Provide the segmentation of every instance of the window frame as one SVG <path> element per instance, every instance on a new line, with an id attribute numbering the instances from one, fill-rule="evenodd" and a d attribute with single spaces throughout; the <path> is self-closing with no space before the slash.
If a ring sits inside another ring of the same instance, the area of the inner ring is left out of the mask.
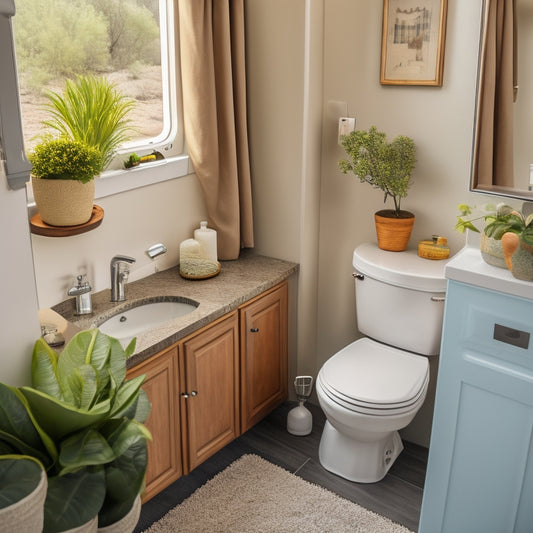
<path id="1" fill-rule="evenodd" d="M 110 167 L 95 178 L 95 200 L 101 198 L 177 178 L 193 173 L 186 149 L 183 124 L 183 110 L 181 94 L 181 79 L 179 68 L 178 27 L 175 15 L 174 0 L 163 0 L 165 7 L 164 13 L 160 13 L 162 50 L 161 55 L 161 63 L 166 62 L 166 68 L 162 68 L 162 79 L 163 87 L 168 87 L 168 91 L 163 91 L 163 101 L 164 105 L 163 134 L 144 144 L 129 142 L 122 145 Z M 130 169 L 123 169 L 122 162 L 134 151 L 140 155 L 147 155 L 155 150 L 163 154 L 164 159 L 146 163 Z M 30 182 L 26 183 L 28 204 L 31 213 L 35 206 Z M 9 41 L 15 58 L 14 39 Z M 165 129 L 169 129 L 167 135 L 163 137 Z"/>
<path id="2" fill-rule="evenodd" d="M 117 152 L 117 159 L 123 160 L 135 148 L 141 155 L 158 149 L 164 156 L 166 151 L 172 152 L 170 156 L 160 160 L 140 165 L 130 169 L 117 168 L 104 171 L 95 181 L 95 199 L 185 176 L 193 172 L 186 149 L 185 142 L 183 120 L 183 111 L 181 89 L 181 78 L 179 68 L 178 28 L 175 15 L 173 0 L 165 0 L 166 6 L 166 21 L 165 26 L 166 46 L 162 48 L 161 62 L 167 61 L 167 68 L 162 70 L 163 78 L 162 83 L 167 84 L 169 91 L 163 97 L 169 99 L 170 116 L 163 118 L 170 122 L 169 133 L 166 138 L 140 146 L 127 143 Z"/>

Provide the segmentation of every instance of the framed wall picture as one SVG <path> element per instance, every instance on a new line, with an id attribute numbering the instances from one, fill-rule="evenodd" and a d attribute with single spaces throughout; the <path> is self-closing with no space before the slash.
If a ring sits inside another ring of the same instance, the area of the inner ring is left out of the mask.
<path id="1" fill-rule="evenodd" d="M 445 40 L 447 5 L 447 0 L 383 0 L 383 19 L 381 65 L 380 83 L 386 85 L 417 85 L 442 86 Z"/>

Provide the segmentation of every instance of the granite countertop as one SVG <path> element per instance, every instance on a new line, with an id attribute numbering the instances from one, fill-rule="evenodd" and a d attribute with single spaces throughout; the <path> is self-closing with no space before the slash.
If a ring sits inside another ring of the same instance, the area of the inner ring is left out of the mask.
<path id="1" fill-rule="evenodd" d="M 110 288 L 92 295 L 93 314 L 78 316 L 74 314 L 75 308 L 74 298 L 64 301 L 48 310 L 46 317 L 49 322 L 55 313 L 66 319 L 70 327 L 73 325 L 81 330 L 94 327 L 108 318 L 142 303 L 149 303 L 153 298 L 178 297 L 200 303 L 195 310 L 178 318 L 166 321 L 154 328 L 137 335 L 136 351 L 128 360 L 128 367 L 132 367 L 220 317 L 236 309 L 242 304 L 283 281 L 298 270 L 298 264 L 255 254 L 250 249 L 242 252 L 238 260 L 232 261 L 221 261 L 221 271 L 216 277 L 204 280 L 188 280 L 181 277 L 177 266 L 151 275 L 125 285 L 126 301 L 115 303 L 110 301 Z"/>

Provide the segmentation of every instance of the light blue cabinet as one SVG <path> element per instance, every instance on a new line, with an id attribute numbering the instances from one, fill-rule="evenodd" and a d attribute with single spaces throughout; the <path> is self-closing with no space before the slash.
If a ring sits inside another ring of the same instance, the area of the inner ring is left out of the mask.
<path id="1" fill-rule="evenodd" d="M 487 278 L 477 286 L 450 278 L 448 284 L 434 417 L 419 533 L 533 533 L 533 298 L 533 285 L 508 279 L 513 294 L 490 290 L 491 280 Z M 470 281 L 471 275 L 455 275 L 452 263 L 450 276 Z M 490 267 L 496 271 L 494 275 L 507 276 L 507 271 Z"/>

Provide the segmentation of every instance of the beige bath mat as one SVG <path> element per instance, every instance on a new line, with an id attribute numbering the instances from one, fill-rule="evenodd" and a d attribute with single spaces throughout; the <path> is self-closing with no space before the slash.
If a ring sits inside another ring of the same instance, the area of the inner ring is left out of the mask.
<path id="1" fill-rule="evenodd" d="M 176 532 L 199 533 L 327 533 L 411 533 L 408 529 L 336 495 L 254 455 L 244 455 L 200 488 L 185 501 L 170 511 L 160 520 L 149 528 L 145 533 L 172 533 Z"/>

